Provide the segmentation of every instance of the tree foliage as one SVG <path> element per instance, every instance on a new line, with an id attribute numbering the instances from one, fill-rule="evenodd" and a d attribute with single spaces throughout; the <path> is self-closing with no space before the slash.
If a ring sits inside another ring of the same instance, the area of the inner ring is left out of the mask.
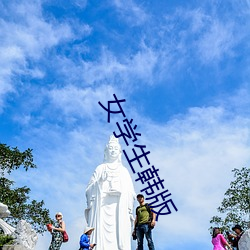
<path id="1" fill-rule="evenodd" d="M 219 227 L 225 230 L 230 231 L 232 226 L 236 224 L 240 225 L 246 229 L 248 225 L 250 218 L 250 169 L 245 167 L 241 169 L 233 169 L 232 171 L 234 174 L 234 180 L 230 184 L 230 188 L 226 191 L 224 195 L 225 195 L 223 200 L 221 204 L 216 210 L 223 215 L 223 217 L 217 216 L 213 216 L 210 221 L 210 223 Z"/>
<path id="2" fill-rule="evenodd" d="M 5 144 L 0 144 L 0 165 L 1 169 L 0 186 L 0 202 L 6 204 L 11 212 L 11 216 L 5 219 L 8 223 L 15 227 L 18 221 L 22 219 L 25 220 L 32 225 L 36 232 L 41 233 L 46 231 L 45 224 L 50 223 L 52 221 L 49 215 L 49 210 L 44 207 L 44 201 L 30 200 L 29 194 L 31 189 L 26 186 L 14 188 L 14 182 L 4 177 L 6 174 L 10 174 L 13 170 L 17 170 L 22 166 L 26 171 L 31 168 L 37 168 L 33 161 L 32 149 L 28 149 L 23 152 L 19 151 L 18 148 L 11 148 Z"/>
<path id="3" fill-rule="evenodd" d="M 0 172 L 2 176 L 4 175 L 5 171 L 9 174 L 14 170 L 15 170 L 23 166 L 26 171 L 30 168 L 36 168 L 36 166 L 33 162 L 33 160 L 32 149 L 28 149 L 23 152 L 19 151 L 18 147 L 12 148 L 11 148 L 5 144 L 0 144 L 0 168 L 1 166 Z"/>
<path id="4" fill-rule="evenodd" d="M 5 244 L 8 245 L 12 245 L 14 242 L 14 240 L 12 236 L 8 235 L 0 234 L 0 247 L 4 246 Z"/>

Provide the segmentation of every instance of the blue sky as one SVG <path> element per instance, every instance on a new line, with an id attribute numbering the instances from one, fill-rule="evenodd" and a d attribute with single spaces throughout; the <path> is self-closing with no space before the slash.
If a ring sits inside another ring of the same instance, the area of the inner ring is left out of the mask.
<path id="1" fill-rule="evenodd" d="M 0 134 L 1 142 L 21 149 L 32 148 L 38 168 L 27 173 L 20 170 L 12 174 L 17 186 L 26 185 L 32 189 L 31 198 L 44 200 L 52 215 L 58 211 L 63 212 L 70 240 L 62 249 L 77 249 L 79 238 L 84 228 L 85 188 L 96 166 L 102 162 L 104 147 L 110 135 L 116 129 L 115 122 L 121 122 L 123 117 L 115 116 L 108 125 L 106 114 L 98 104 L 99 100 L 104 104 L 113 99 L 114 92 L 119 99 L 126 98 L 124 109 L 128 118 L 133 118 L 141 135 L 140 142 L 145 144 L 151 152 L 151 162 L 160 169 L 160 174 L 171 192 L 178 211 L 160 219 L 153 233 L 157 250 L 196 249 L 212 249 L 211 240 L 208 230 L 210 218 L 214 215 L 232 178 L 231 169 L 249 165 L 250 88 L 249 83 L 250 0 L 158 1 L 113 0 L 107 1 L 74 0 L 70 1 L 57 0 L 23 1 L 1 1 L 0 5 Z M 47 249 L 50 241 L 50 233 L 45 233 L 38 241 L 37 250 Z M 141 186 L 134 181 L 136 192 L 140 192 Z M 129 166 L 124 158 L 124 165 Z"/>

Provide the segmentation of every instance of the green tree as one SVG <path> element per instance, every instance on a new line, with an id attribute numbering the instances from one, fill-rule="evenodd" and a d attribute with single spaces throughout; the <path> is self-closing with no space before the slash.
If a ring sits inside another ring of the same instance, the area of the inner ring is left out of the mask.
<path id="1" fill-rule="evenodd" d="M 213 216 L 210 221 L 211 224 L 220 227 L 224 231 L 230 231 L 233 225 L 238 224 L 242 226 L 243 228 L 247 229 L 250 218 L 250 169 L 245 167 L 241 169 L 233 169 L 232 171 L 234 174 L 234 180 L 230 184 L 230 188 L 225 192 L 225 196 L 221 204 L 216 210 L 223 215 L 222 217 L 218 216 Z"/>
<path id="2" fill-rule="evenodd" d="M 30 200 L 29 194 L 31 189 L 25 186 L 18 188 L 14 188 L 14 182 L 6 178 L 6 175 L 10 175 L 12 171 L 22 168 L 24 168 L 26 172 L 28 169 L 37 168 L 33 161 L 32 149 L 28 149 L 22 152 L 16 147 L 15 148 L 11 148 L 5 144 L 0 144 L 0 202 L 6 204 L 11 212 L 11 216 L 4 219 L 13 226 L 15 226 L 19 220 L 23 219 L 30 223 L 36 231 L 36 232 L 41 233 L 46 230 L 45 225 L 53 220 L 50 217 L 48 209 L 44 208 L 44 201 Z"/>

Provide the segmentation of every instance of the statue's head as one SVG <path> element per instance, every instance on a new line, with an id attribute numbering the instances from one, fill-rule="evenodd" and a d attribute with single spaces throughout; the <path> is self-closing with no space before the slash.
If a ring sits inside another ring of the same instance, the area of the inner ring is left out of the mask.
<path id="1" fill-rule="evenodd" d="M 121 162 L 121 146 L 119 142 L 119 139 L 117 138 L 113 135 L 111 135 L 108 143 L 105 148 L 104 153 L 104 162 L 113 162 L 117 160 L 120 162 Z"/>

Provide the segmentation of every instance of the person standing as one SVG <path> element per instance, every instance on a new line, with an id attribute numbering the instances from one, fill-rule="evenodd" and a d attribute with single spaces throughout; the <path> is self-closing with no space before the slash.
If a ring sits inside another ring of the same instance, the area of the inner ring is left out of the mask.
<path id="1" fill-rule="evenodd" d="M 149 250 L 155 250 L 153 241 L 152 236 L 152 230 L 155 225 L 155 221 L 156 217 L 155 213 L 152 212 L 148 204 L 144 202 L 144 197 L 142 194 L 138 194 L 137 197 L 137 201 L 139 202 L 139 206 L 136 209 L 136 216 L 134 224 L 134 228 L 133 235 L 136 234 L 138 246 L 137 250 L 143 250 L 143 245 L 144 235 L 145 235 L 148 245 Z M 150 218 L 152 219 L 150 222 Z"/>
<path id="2" fill-rule="evenodd" d="M 235 225 L 232 229 L 236 234 L 237 235 L 231 234 L 231 235 L 234 239 L 234 243 L 236 247 L 237 250 L 239 250 L 239 248 L 238 243 L 240 239 L 244 232 L 240 225 Z"/>
<path id="3" fill-rule="evenodd" d="M 50 245 L 49 250 L 60 250 L 61 244 L 62 246 L 63 238 L 63 234 L 62 234 L 66 229 L 65 222 L 62 220 L 63 216 L 61 212 L 57 212 L 55 216 L 56 220 L 56 222 L 54 226 L 52 224 L 50 231 L 52 235 L 52 240 Z"/>
<path id="4" fill-rule="evenodd" d="M 223 250 L 227 249 L 224 247 L 226 246 L 230 249 L 232 250 L 232 248 L 228 242 L 226 240 L 223 235 L 224 234 L 221 234 L 220 228 L 216 227 L 214 229 L 213 227 L 212 243 L 214 247 L 213 246 L 213 250 Z"/>
<path id="5" fill-rule="evenodd" d="M 95 229 L 91 227 L 86 227 L 86 230 L 85 228 L 84 232 L 80 238 L 80 249 L 78 250 L 87 250 L 92 249 L 94 248 L 96 244 L 94 243 L 95 244 L 90 244 L 90 236 L 92 232 Z"/>

